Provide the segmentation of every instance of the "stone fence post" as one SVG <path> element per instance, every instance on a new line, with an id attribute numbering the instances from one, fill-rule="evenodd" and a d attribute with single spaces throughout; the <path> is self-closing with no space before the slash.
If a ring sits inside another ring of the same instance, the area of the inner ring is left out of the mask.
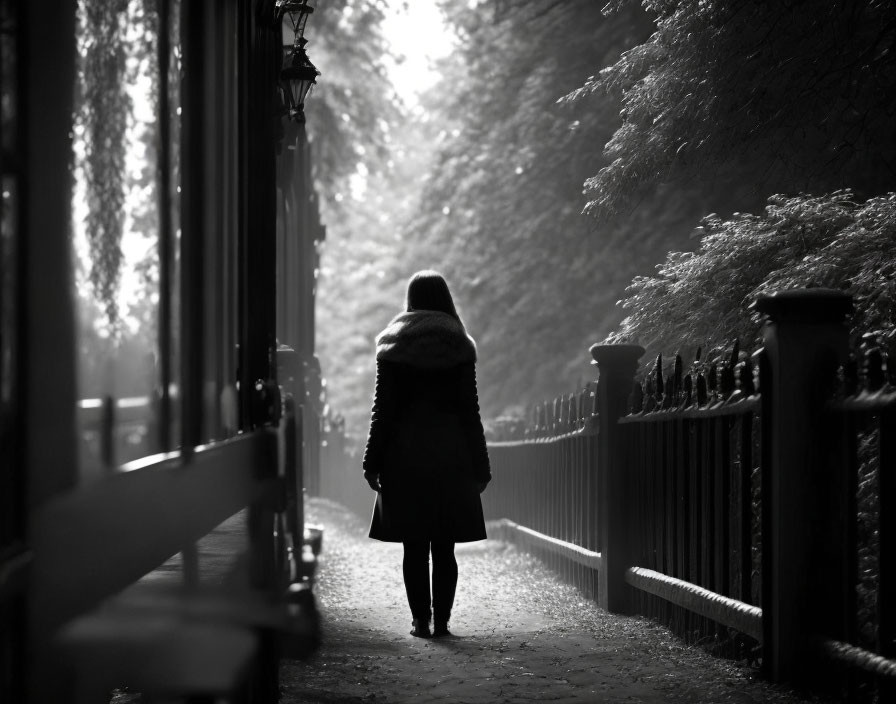
<path id="1" fill-rule="evenodd" d="M 601 568 L 599 572 L 598 602 L 601 607 L 611 612 L 626 613 L 631 611 L 629 588 L 625 581 L 625 572 L 631 565 L 630 532 L 629 517 L 631 513 L 629 505 L 628 474 L 619 418 L 628 414 L 628 402 L 639 360 L 645 350 L 640 345 L 619 344 L 615 345 L 594 345 L 589 349 L 599 372 L 596 404 L 598 416 L 597 510 L 600 534 Z"/>

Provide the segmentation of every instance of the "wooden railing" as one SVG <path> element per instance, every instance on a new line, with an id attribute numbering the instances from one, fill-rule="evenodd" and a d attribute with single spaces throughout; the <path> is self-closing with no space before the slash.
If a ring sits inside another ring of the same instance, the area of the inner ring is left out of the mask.
<path id="1" fill-rule="evenodd" d="M 681 632 L 721 641 L 738 632 L 741 651 L 758 655 L 771 679 L 809 682 L 840 690 L 852 700 L 893 699 L 896 668 L 894 509 L 896 497 L 893 449 L 896 379 L 879 351 L 850 362 L 845 319 L 852 303 L 846 295 L 831 290 L 791 291 L 759 299 L 755 308 L 764 315 L 763 348 L 751 359 L 742 359 L 736 348 L 716 365 L 697 362 L 686 373 L 680 358 L 666 371 L 660 358 L 645 379 L 635 382 L 638 359 L 645 351 L 637 345 L 595 345 L 591 351 L 600 373 L 593 404 L 567 400 L 543 406 L 524 439 L 489 443 L 494 480 L 483 504 L 494 528 L 539 550 L 585 591 L 596 581 L 596 600 L 611 612 L 647 614 L 665 620 Z"/>
<path id="2" fill-rule="evenodd" d="M 35 641 L 53 646 L 38 653 L 46 667 L 57 667 L 57 693 L 78 701 L 125 684 L 149 694 L 180 693 L 234 692 L 239 686 L 254 701 L 276 701 L 276 670 L 279 657 L 305 657 L 315 649 L 319 636 L 312 586 L 320 536 L 304 528 L 302 497 L 303 483 L 294 405 L 290 396 L 285 397 L 282 417 L 253 431 L 207 445 L 148 456 L 121 464 L 110 460 L 104 475 L 42 506 L 33 519 L 32 613 Z M 240 510 L 245 510 L 246 541 L 244 551 L 233 555 L 225 587 L 201 579 L 195 543 Z M 99 437 L 99 447 L 111 448 L 125 425 L 128 433 L 147 421 L 148 399 L 118 403 L 108 400 L 81 402 L 82 426 Z M 181 552 L 181 588 L 118 593 Z M 162 677 L 148 677 L 144 662 L 147 657 L 161 658 L 166 664 L 154 668 Z"/>

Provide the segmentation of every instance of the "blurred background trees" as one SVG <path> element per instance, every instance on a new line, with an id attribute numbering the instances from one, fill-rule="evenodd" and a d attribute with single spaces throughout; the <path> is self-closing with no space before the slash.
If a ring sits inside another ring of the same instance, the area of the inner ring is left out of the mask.
<path id="1" fill-rule="evenodd" d="M 349 234 L 326 259 L 320 311 L 341 310 L 340 324 L 330 328 L 320 317 L 321 351 L 335 404 L 347 413 L 349 432 L 363 436 L 372 383 L 373 337 L 401 304 L 404 279 L 417 268 L 432 267 L 445 272 L 480 351 L 481 399 L 485 415 L 520 414 L 524 406 L 573 388 L 592 377 L 585 349 L 597 340 L 637 340 L 654 351 L 720 346 L 738 336 L 746 349 L 755 341 L 758 322 L 747 306 L 758 292 L 794 286 L 822 285 L 846 288 L 858 296 L 854 326 L 881 329 L 894 322 L 891 275 L 894 246 L 893 190 L 896 8 L 883 0 L 837 3 L 802 0 L 758 4 L 724 0 L 619 0 L 604 7 L 589 1 L 489 0 L 468 4 L 440 3 L 457 49 L 439 65 L 443 78 L 423 100 L 425 119 L 400 135 L 416 154 L 412 183 L 383 181 L 375 191 L 413 204 L 376 236 L 377 226 Z"/>
<path id="2" fill-rule="evenodd" d="M 346 416 L 349 434 L 364 437 L 373 383 L 375 335 L 402 306 L 405 282 L 416 269 L 435 268 L 447 275 L 468 328 L 480 345 L 481 403 L 485 416 L 520 415 L 525 406 L 573 389 L 593 377 L 586 347 L 602 339 L 639 341 L 655 351 L 719 346 L 737 336 L 748 349 L 758 328 L 747 306 L 757 292 L 799 285 L 843 286 L 857 295 L 855 326 L 882 330 L 893 323 L 894 173 L 896 166 L 896 5 L 885 0 L 830 3 L 814 0 L 749 3 L 729 0 L 616 0 L 603 8 L 591 0 L 478 0 L 438 3 L 452 47 L 435 67 L 438 79 L 418 100 L 403 98 L 389 66 L 402 61 L 386 30 L 390 17 L 411 7 L 397 0 L 327 0 L 308 21 L 308 52 L 323 73 L 306 107 L 316 183 L 327 231 L 318 283 L 318 346 L 330 404 Z M 153 216 L 154 123 L 142 115 L 132 87 L 153 79 L 152 43 L 140 34 L 142 0 L 115 3 L 81 0 L 82 51 L 80 137 L 112 145 L 109 152 L 81 147 L 82 201 L 124 199 L 118 221 L 95 222 L 84 212 L 81 282 L 84 359 L 99 369 L 104 344 L 112 356 L 141 339 L 152 341 L 155 227 Z M 129 103 L 131 116 L 125 126 L 102 121 L 103 99 Z M 132 370 L 119 375 L 136 384 L 141 375 Z M 137 246 L 114 249 L 136 233 Z"/>
<path id="3" fill-rule="evenodd" d="M 622 317 L 614 303 L 634 275 L 647 269 L 674 244 L 685 246 L 694 223 L 706 212 L 712 197 L 698 191 L 683 199 L 677 190 L 661 187 L 649 210 L 601 224 L 582 216 L 582 184 L 603 161 L 602 148 L 620 124 L 618 98 L 596 93 L 569 104 L 558 102 L 632 44 L 648 39 L 653 26 L 648 15 L 635 6 L 608 17 L 592 2 L 550 3 L 522 0 L 461 5 L 444 3 L 446 30 L 455 34 L 456 49 L 437 65 L 442 77 L 408 118 L 394 147 L 392 177 L 377 183 L 374 194 L 380 214 L 338 242 L 332 236 L 327 243 L 319 308 L 319 348 L 333 404 L 347 415 L 349 432 L 364 434 L 373 378 L 373 339 L 402 305 L 405 279 L 418 268 L 442 270 L 452 286 L 462 315 L 480 347 L 481 401 L 485 415 L 521 412 L 522 406 L 592 377 L 586 347 L 609 333 Z M 393 200 L 403 205 L 399 214 L 393 210 Z M 371 252 L 375 242 L 381 257 Z"/>

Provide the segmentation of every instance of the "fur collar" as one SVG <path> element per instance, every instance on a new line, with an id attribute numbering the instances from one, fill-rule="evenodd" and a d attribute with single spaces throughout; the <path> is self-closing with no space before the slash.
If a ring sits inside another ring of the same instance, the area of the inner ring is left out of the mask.
<path id="1" fill-rule="evenodd" d="M 462 323 L 449 314 L 436 311 L 419 310 L 399 313 L 376 338 L 376 359 L 404 363 L 423 368 L 445 368 L 476 360 L 475 342 L 466 332 Z"/>

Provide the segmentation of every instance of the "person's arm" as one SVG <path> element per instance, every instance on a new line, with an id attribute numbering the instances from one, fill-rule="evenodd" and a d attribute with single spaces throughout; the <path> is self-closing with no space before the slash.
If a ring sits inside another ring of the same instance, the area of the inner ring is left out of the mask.
<path id="1" fill-rule="evenodd" d="M 390 428 L 393 416 L 395 388 L 394 383 L 394 369 L 390 363 L 377 361 L 376 381 L 368 439 L 362 463 L 365 479 L 374 491 L 380 491 L 380 480 L 384 467 L 384 460 L 386 449 L 390 434 Z"/>
<path id="2" fill-rule="evenodd" d="M 480 484 L 480 492 L 490 482 L 492 477 L 484 432 L 480 415 L 475 367 L 475 363 L 471 362 L 461 366 L 461 381 L 460 385 L 461 403 L 468 443 L 471 450 L 473 466 L 473 479 Z"/>

